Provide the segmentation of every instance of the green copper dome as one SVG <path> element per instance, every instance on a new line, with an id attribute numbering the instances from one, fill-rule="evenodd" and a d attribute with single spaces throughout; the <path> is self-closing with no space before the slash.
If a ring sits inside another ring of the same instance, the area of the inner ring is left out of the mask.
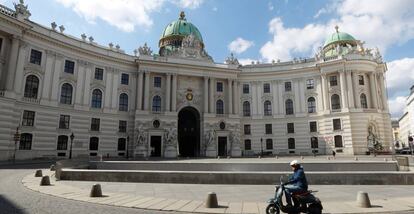
<path id="1" fill-rule="evenodd" d="M 336 43 L 355 43 L 356 41 L 356 39 L 354 37 L 347 33 L 341 32 L 338 31 L 338 26 L 335 27 L 336 31 L 336 32 L 331 35 L 325 40 L 324 47 L 325 47 L 331 44 Z"/>

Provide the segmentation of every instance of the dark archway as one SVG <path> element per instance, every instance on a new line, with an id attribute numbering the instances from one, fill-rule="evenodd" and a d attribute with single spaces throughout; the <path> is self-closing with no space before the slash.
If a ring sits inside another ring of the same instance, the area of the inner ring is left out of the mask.
<path id="1" fill-rule="evenodd" d="M 178 134 L 179 150 L 180 156 L 185 157 L 196 157 L 200 155 L 200 114 L 195 108 L 191 107 L 185 107 L 179 112 L 178 117 Z"/>

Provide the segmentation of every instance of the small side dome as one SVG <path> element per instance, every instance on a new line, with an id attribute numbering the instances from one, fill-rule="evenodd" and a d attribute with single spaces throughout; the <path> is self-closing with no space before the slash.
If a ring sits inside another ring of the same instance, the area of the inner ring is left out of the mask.
<path id="1" fill-rule="evenodd" d="M 325 47 L 332 44 L 337 43 L 348 43 L 357 45 L 356 44 L 356 39 L 351 35 L 347 33 L 343 32 L 339 32 L 339 28 L 340 27 L 336 26 L 335 27 L 336 32 L 331 35 L 325 40 L 324 47 Z"/>
<path id="2" fill-rule="evenodd" d="M 329 57 L 334 56 L 347 54 L 348 52 L 350 47 L 352 48 L 357 46 L 358 44 L 358 40 L 357 40 L 351 35 L 347 33 L 343 32 L 339 32 L 339 28 L 340 27 L 336 26 L 335 27 L 336 32 L 329 36 L 326 40 L 323 47 L 323 50 L 325 54 L 325 57 Z"/>

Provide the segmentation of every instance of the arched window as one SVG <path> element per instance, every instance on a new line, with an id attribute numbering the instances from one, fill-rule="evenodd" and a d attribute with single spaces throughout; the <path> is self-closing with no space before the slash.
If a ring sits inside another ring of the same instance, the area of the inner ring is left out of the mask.
<path id="1" fill-rule="evenodd" d="M 308 113 L 315 113 L 316 111 L 316 102 L 314 97 L 309 97 L 307 101 L 308 105 Z"/>
<path id="2" fill-rule="evenodd" d="M 288 149 L 295 149 L 295 139 L 293 138 L 289 138 L 288 141 Z"/>
<path id="3" fill-rule="evenodd" d="M 32 142 L 33 135 L 29 133 L 22 133 L 20 137 L 19 151 L 20 150 L 31 150 Z"/>
<path id="4" fill-rule="evenodd" d="M 222 100 L 217 100 L 216 105 L 216 114 L 224 114 L 224 104 Z"/>
<path id="5" fill-rule="evenodd" d="M 368 109 L 367 99 L 365 94 L 363 92 L 360 96 L 360 99 L 361 107 L 366 109 L 367 107 Z"/>
<path id="6" fill-rule="evenodd" d="M 244 101 L 246 102 L 243 102 L 243 116 L 249 117 L 250 115 L 250 103 L 248 101 Z"/>
<path id="7" fill-rule="evenodd" d="M 293 101 L 291 99 L 287 99 L 285 102 L 285 107 L 286 115 L 290 115 L 294 114 Z"/>
<path id="8" fill-rule="evenodd" d="M 34 75 L 29 75 L 26 79 L 24 95 L 24 97 L 30 98 L 37 99 L 38 92 L 39 86 L 39 79 Z"/>
<path id="9" fill-rule="evenodd" d="M 124 138 L 119 138 L 118 141 L 118 151 L 125 151 L 126 149 L 126 139 Z"/>
<path id="10" fill-rule="evenodd" d="M 92 93 L 92 107 L 95 108 L 101 108 L 102 106 L 102 94 L 101 90 L 97 89 L 94 89 Z"/>
<path id="11" fill-rule="evenodd" d="M 244 142 L 245 146 L 244 144 L 245 150 L 251 150 L 251 140 L 250 139 L 246 139 Z"/>
<path id="12" fill-rule="evenodd" d="M 72 85 L 68 83 L 64 83 L 61 88 L 61 94 L 60 103 L 64 104 L 68 104 L 68 105 L 72 104 L 72 101 L 73 89 Z"/>
<path id="13" fill-rule="evenodd" d="M 59 135 L 58 137 L 57 146 L 57 150 L 67 150 L 68 140 L 68 136 L 64 135 Z"/>
<path id="14" fill-rule="evenodd" d="M 341 135 L 337 135 L 335 136 L 334 137 L 335 147 L 338 148 L 344 147 L 343 146 L 342 136 Z"/>
<path id="15" fill-rule="evenodd" d="M 119 100 L 119 111 L 128 111 L 128 95 L 124 93 L 122 93 L 121 95 L 120 93 Z"/>
<path id="16" fill-rule="evenodd" d="M 89 149 L 90 151 L 94 151 L 98 150 L 99 144 L 99 138 L 97 137 L 91 137 L 90 140 Z"/>
<path id="17" fill-rule="evenodd" d="M 155 112 L 161 112 L 161 97 L 157 95 L 153 97 L 152 106 L 152 111 Z"/>
<path id="18" fill-rule="evenodd" d="M 335 94 L 331 96 L 331 102 L 332 110 L 336 110 L 341 108 L 340 102 L 340 98 L 339 95 Z"/>
<path id="19" fill-rule="evenodd" d="M 264 114 L 265 116 L 269 116 L 272 115 L 272 109 L 271 102 L 268 100 L 267 99 L 264 103 Z"/>
<path id="20" fill-rule="evenodd" d="M 318 138 L 316 137 L 311 137 L 311 148 L 313 149 L 318 148 Z"/>

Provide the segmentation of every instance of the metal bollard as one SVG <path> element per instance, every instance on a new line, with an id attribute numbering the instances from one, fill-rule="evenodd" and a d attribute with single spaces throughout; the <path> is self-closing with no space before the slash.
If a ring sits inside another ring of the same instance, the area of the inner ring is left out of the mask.
<path id="1" fill-rule="evenodd" d="M 36 170 L 35 175 L 35 177 L 42 177 L 43 175 L 42 174 L 42 170 Z"/>
<path id="2" fill-rule="evenodd" d="M 218 208 L 218 202 L 216 193 L 212 192 L 211 192 L 209 193 L 208 193 L 205 205 L 207 209 L 208 208 Z"/>
<path id="3" fill-rule="evenodd" d="M 102 193 L 101 185 L 99 184 L 94 184 L 92 187 L 90 194 L 90 197 L 101 197 L 103 196 Z"/>
<path id="4" fill-rule="evenodd" d="M 49 176 L 43 176 L 40 182 L 40 186 L 50 186 L 50 181 Z"/>
<path id="5" fill-rule="evenodd" d="M 359 191 L 357 195 L 357 203 L 358 207 L 366 208 L 370 208 L 371 206 L 370 200 L 368 194 L 368 193 L 360 191 Z"/>

